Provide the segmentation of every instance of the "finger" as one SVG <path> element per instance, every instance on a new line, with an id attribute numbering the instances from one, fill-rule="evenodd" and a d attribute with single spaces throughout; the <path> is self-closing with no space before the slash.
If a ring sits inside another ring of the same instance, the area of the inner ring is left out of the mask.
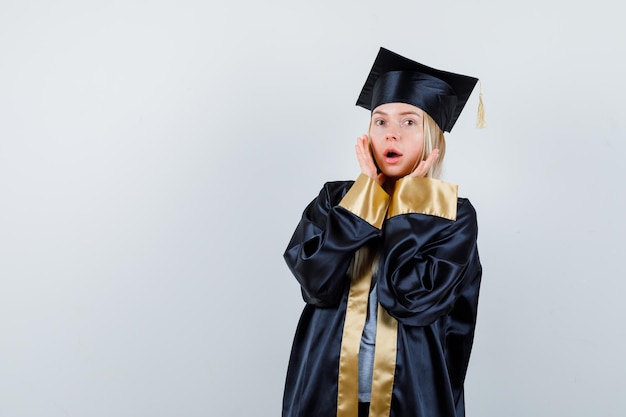
<path id="1" fill-rule="evenodd" d="M 425 168 L 424 175 L 425 175 L 435 163 L 437 160 L 439 156 L 439 151 L 438 149 L 434 149 L 428 157 L 425 162 L 426 170 Z"/>
<path id="2" fill-rule="evenodd" d="M 365 135 L 361 135 L 357 140 L 358 144 L 360 147 L 362 151 L 366 151 L 369 149 L 369 145 L 367 136 Z"/>
<path id="3" fill-rule="evenodd" d="M 371 152 L 369 145 L 369 139 L 367 135 L 363 135 L 357 138 L 357 143 L 355 147 L 356 152 L 359 165 L 362 173 L 375 179 L 376 177 L 376 168 L 372 157 Z"/>
<path id="4" fill-rule="evenodd" d="M 423 177 L 427 171 L 427 169 L 425 169 L 426 162 L 427 161 L 423 160 L 418 165 L 408 176 L 413 177 Z"/>
<path id="5" fill-rule="evenodd" d="M 439 156 L 439 149 L 434 149 L 431 153 L 426 160 L 421 161 L 415 170 L 409 175 L 412 177 L 421 177 L 426 176 L 430 169 L 435 163 Z"/>
<path id="6" fill-rule="evenodd" d="M 360 161 L 366 162 L 368 158 L 368 148 L 366 140 L 365 141 L 363 137 L 359 137 L 358 139 L 357 137 L 357 143 L 356 147 L 357 155 Z"/>
<path id="7" fill-rule="evenodd" d="M 440 153 L 439 148 L 438 150 L 437 148 L 433 150 L 427 159 L 427 160 L 431 160 L 431 165 L 434 164 L 439 157 Z"/>

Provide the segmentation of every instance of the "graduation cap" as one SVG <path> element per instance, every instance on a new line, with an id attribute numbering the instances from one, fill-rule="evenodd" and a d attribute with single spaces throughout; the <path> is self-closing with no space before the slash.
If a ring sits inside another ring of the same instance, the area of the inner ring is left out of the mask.
<path id="1" fill-rule="evenodd" d="M 358 99 L 356 105 L 360 106 L 372 111 L 381 104 L 400 102 L 410 104 L 420 108 L 430 115 L 440 128 L 444 131 L 450 132 L 478 81 L 477 78 L 434 69 L 404 57 L 381 47 L 372 68 Z M 482 99 L 479 103 L 479 119 L 483 116 Z M 479 127 L 484 127 L 484 120 L 479 120 Z"/>

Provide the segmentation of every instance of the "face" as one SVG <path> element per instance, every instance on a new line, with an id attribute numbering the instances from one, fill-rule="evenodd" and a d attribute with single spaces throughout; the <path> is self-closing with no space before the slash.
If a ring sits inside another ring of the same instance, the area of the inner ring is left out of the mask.
<path id="1" fill-rule="evenodd" d="M 371 145 L 374 158 L 379 168 L 387 178 L 394 179 L 402 178 L 413 171 L 422 155 L 424 140 L 424 111 L 415 106 L 403 103 L 388 103 L 376 107 L 372 113 L 369 132 Z"/>

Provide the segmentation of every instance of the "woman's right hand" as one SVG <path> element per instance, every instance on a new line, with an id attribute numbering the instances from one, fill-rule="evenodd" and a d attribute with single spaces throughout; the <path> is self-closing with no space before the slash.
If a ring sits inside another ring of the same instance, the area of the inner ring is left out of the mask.
<path id="1" fill-rule="evenodd" d="M 355 147 L 357 159 L 361 169 L 361 173 L 368 176 L 376 181 L 379 185 L 383 185 L 386 179 L 383 173 L 379 173 L 376 165 L 374 161 L 369 142 L 369 139 L 367 135 L 363 135 L 357 138 L 357 143 Z"/>

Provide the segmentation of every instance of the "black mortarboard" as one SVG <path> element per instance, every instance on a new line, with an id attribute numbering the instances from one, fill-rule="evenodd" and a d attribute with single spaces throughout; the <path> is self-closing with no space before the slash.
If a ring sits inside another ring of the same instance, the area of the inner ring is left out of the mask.
<path id="1" fill-rule="evenodd" d="M 432 68 L 406 58 L 381 47 L 372 68 L 356 104 L 369 110 L 374 110 L 378 105 L 394 102 L 401 102 L 414 105 L 428 113 L 442 130 L 450 132 L 473 90 L 478 78 L 443 71 Z"/>

